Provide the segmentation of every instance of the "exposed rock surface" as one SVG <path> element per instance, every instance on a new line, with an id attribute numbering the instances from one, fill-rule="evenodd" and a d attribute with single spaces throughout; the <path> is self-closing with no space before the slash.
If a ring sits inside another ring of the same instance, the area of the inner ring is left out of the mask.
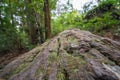
<path id="1" fill-rule="evenodd" d="M 70 30 L 67 30 L 61 33 L 57 36 L 48 41 L 47 42 L 25 54 L 8 64 L 7 66 L 0 70 L 0 78 L 4 80 L 120 80 L 120 43 L 115 41 L 110 40 L 110 39 L 97 36 L 91 33 L 86 31 L 82 31 L 78 29 L 74 29 Z"/>

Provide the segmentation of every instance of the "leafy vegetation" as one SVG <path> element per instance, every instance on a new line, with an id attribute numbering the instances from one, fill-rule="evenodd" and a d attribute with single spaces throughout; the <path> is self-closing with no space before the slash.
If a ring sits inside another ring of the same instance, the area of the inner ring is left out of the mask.
<path id="1" fill-rule="evenodd" d="M 59 16 L 55 19 L 53 19 L 52 25 L 53 35 L 55 32 L 55 34 L 60 32 L 61 31 L 65 30 L 69 28 L 79 28 L 84 30 L 88 30 L 95 33 L 102 35 L 104 35 L 104 33 L 111 32 L 111 34 L 118 35 L 120 35 L 120 20 L 119 22 L 120 18 L 120 2 L 117 0 L 110 0 L 106 1 L 108 0 L 104 0 L 100 2 L 99 2 L 98 6 L 94 7 L 93 8 L 93 9 L 88 10 L 88 8 L 86 8 L 90 6 L 90 5 L 85 8 L 83 9 L 87 9 L 83 14 L 81 14 L 77 11 L 76 10 L 72 10 L 71 12 L 64 14 L 64 13 Z"/>
<path id="2" fill-rule="evenodd" d="M 1 0 L 0 3 L 0 52 L 5 52 L 10 51 L 14 52 L 16 51 L 20 51 L 24 49 L 31 49 L 37 45 L 42 44 L 46 39 L 46 30 L 45 23 L 46 25 L 45 17 L 44 13 L 46 12 L 45 9 L 45 0 L 30 0 L 26 1 L 22 0 L 21 1 L 13 0 L 15 1 L 7 0 Z M 60 3 L 60 0 L 49 0 L 49 6 L 51 13 L 51 32 L 52 36 L 54 36 L 60 32 L 67 29 L 74 28 L 79 28 L 83 30 L 88 30 L 92 32 L 100 35 L 104 35 L 110 33 L 113 35 L 110 35 L 114 37 L 114 35 L 120 36 L 120 1 L 118 0 L 101 0 L 97 2 L 99 4 L 91 8 L 91 2 L 86 4 L 85 3 L 84 9 L 82 12 L 75 10 L 70 2 L 70 0 L 67 1 L 67 4 L 64 4 Z M 47 32 L 50 31 L 49 29 Z"/>

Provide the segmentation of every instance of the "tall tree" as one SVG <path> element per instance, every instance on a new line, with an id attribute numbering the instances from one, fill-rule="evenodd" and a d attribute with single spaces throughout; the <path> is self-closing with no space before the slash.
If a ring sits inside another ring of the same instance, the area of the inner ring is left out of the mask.
<path id="1" fill-rule="evenodd" d="M 45 13 L 44 11 L 45 19 L 45 35 L 46 39 L 50 38 L 51 36 L 51 30 L 50 17 L 50 13 L 49 4 L 49 0 L 44 0 L 44 9 Z"/>
<path id="2" fill-rule="evenodd" d="M 39 38 L 39 42 L 41 45 L 44 41 L 44 36 L 42 31 L 41 20 L 41 15 L 37 13 L 35 13 L 35 18 L 37 29 L 37 33 Z"/>
<path id="3" fill-rule="evenodd" d="M 31 44 L 36 44 L 37 42 L 37 36 L 36 31 L 35 20 L 35 16 L 34 18 L 35 14 L 34 11 L 32 7 L 33 6 L 29 6 L 32 4 L 32 0 L 27 0 L 26 3 L 26 17 L 28 30 L 29 32 L 28 31 L 29 37 Z"/>
<path id="4" fill-rule="evenodd" d="M 2 19 L 1 17 L 2 13 L 1 15 L 1 9 L 3 8 L 0 8 L 0 29 L 2 24 Z M 1 3 L 0 1 L 0 7 L 1 5 L 2 1 Z"/>

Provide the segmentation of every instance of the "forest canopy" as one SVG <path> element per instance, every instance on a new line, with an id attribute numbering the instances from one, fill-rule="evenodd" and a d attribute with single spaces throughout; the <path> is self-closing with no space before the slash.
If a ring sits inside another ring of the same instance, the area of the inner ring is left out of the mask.
<path id="1" fill-rule="evenodd" d="M 94 5 L 94 3 L 92 3 L 92 1 L 85 4 L 82 11 L 74 9 L 72 4 L 71 1 L 72 0 L 66 0 L 67 3 L 65 4 L 60 3 L 60 0 L 1 0 L 0 3 L 0 53 L 14 52 L 18 52 L 24 50 L 30 50 L 36 46 L 41 44 L 50 38 L 58 34 L 58 33 L 67 29 L 74 28 L 78 28 L 82 30 L 87 30 L 99 35 L 111 38 L 111 39 L 115 39 L 120 37 L 120 1 L 118 0 L 96 0 L 96 3 L 99 5 Z"/>

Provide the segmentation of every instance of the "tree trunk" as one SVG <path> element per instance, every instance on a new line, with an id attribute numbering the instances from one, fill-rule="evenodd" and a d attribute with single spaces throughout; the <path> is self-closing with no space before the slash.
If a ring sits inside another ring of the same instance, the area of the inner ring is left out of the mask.
<path id="1" fill-rule="evenodd" d="M 2 20 L 1 15 L 2 17 L 1 13 L 1 9 L 0 12 L 0 30 L 2 25 Z"/>
<path id="2" fill-rule="evenodd" d="M 2 69 L 0 71 L 0 77 L 1 79 L 10 80 L 120 80 L 120 42 L 117 42 L 110 39 L 98 36 L 86 31 L 82 31 L 78 29 L 74 29 L 70 30 L 67 30 L 61 33 L 57 36 L 45 43 L 38 47 L 37 47 L 29 52 L 22 55 L 12 62 L 10 63 Z"/>
<path id="3" fill-rule="evenodd" d="M 26 3 L 26 14 L 27 26 L 29 31 L 28 35 L 29 33 L 29 38 L 31 43 L 33 44 L 37 44 L 37 38 L 36 29 L 35 22 L 36 24 L 35 19 L 35 15 L 33 9 L 30 7 L 28 6 L 32 3 L 31 0 L 27 0 L 25 1 Z"/>
<path id="4" fill-rule="evenodd" d="M 11 0 L 9 0 L 9 2 L 10 14 L 12 23 L 11 23 L 13 28 L 14 27 L 15 27 L 13 14 L 13 10 L 11 9 L 14 9 L 11 4 Z"/>
<path id="5" fill-rule="evenodd" d="M 39 39 L 39 43 L 41 44 L 45 41 L 44 38 L 44 37 L 41 24 L 41 18 L 40 14 L 35 13 L 35 17 L 37 25 L 37 31 Z"/>
<path id="6" fill-rule="evenodd" d="M 49 4 L 49 0 L 44 0 L 44 6 L 45 14 L 44 12 L 45 16 L 45 35 L 46 39 L 50 38 L 51 36 L 51 31 L 50 18 L 50 13 Z"/>

